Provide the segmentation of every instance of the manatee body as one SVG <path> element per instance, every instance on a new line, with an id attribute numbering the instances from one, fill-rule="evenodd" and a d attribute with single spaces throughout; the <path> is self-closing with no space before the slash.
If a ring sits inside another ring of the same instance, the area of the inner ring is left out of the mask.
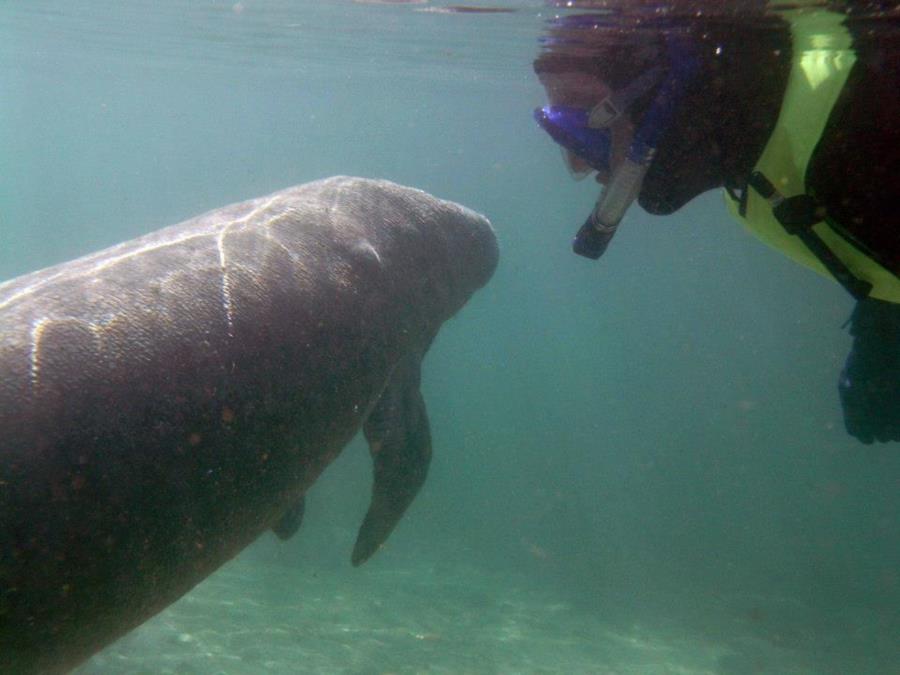
<path id="1" fill-rule="evenodd" d="M 226 207 L 101 252 L 0 285 L 0 672 L 23 673 L 66 671 L 173 602 L 268 529 L 289 537 L 301 523 L 304 493 L 362 426 L 374 460 L 374 492 L 352 556 L 357 565 L 380 547 L 425 479 L 431 448 L 427 416 L 418 385 L 421 360 L 439 328 L 492 275 L 499 254 L 488 220 L 463 207 L 390 182 L 338 177 L 283 190 L 269 196 Z"/>

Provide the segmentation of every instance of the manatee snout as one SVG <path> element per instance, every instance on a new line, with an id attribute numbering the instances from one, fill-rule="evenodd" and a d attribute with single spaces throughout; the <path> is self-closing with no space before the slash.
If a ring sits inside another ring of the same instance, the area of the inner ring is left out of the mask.
<path id="1" fill-rule="evenodd" d="M 454 204 L 460 220 L 465 231 L 455 239 L 456 247 L 451 253 L 455 260 L 461 261 L 460 270 L 461 282 L 466 285 L 469 294 L 481 288 L 489 281 L 496 269 L 499 259 L 499 249 L 495 232 L 490 222 L 485 216 L 458 204 Z"/>
<path id="2" fill-rule="evenodd" d="M 495 232 L 489 220 L 478 212 L 456 203 L 440 200 L 441 213 L 437 220 L 442 241 L 433 245 L 443 247 L 441 259 L 447 267 L 437 275 L 450 289 L 454 300 L 448 302 L 451 315 L 460 309 L 476 291 L 486 285 L 495 272 L 499 258 L 499 249 Z"/>

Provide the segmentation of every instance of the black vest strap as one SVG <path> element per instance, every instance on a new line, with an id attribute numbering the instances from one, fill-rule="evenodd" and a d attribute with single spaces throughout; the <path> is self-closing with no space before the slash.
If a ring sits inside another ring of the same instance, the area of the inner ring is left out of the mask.
<path id="1" fill-rule="evenodd" d="M 812 196 L 805 194 L 785 198 L 761 172 L 755 171 L 751 174 L 748 184 L 768 201 L 773 210 L 773 215 L 789 234 L 797 236 L 815 257 L 853 298 L 860 300 L 866 298 L 872 290 L 872 284 L 856 277 L 825 243 L 813 229 L 813 225 L 826 220 L 826 211 Z"/>

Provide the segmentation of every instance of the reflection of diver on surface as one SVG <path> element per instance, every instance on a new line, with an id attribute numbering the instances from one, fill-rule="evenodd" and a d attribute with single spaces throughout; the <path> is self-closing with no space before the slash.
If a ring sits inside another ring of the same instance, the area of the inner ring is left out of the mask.
<path id="1" fill-rule="evenodd" d="M 731 21 L 627 16 L 624 12 L 565 16 L 555 20 L 534 67 L 548 94 L 550 104 L 534 112 L 538 123 L 563 149 L 569 168 L 578 175 L 595 171 L 604 188 L 573 243 L 576 253 L 595 259 L 603 254 L 629 206 L 635 201 L 652 214 L 671 214 L 703 191 L 724 187 L 729 211 L 759 238 L 801 263 L 837 281 L 858 301 L 850 321 L 854 344 L 840 378 L 839 389 L 848 432 L 864 442 L 900 440 L 900 238 L 897 215 L 900 160 L 900 42 L 878 42 L 877 24 L 829 11 L 798 11 Z"/>

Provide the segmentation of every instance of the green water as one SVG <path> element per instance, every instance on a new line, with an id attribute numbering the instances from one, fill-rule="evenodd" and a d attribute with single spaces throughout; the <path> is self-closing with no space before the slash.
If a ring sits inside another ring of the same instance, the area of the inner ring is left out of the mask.
<path id="1" fill-rule="evenodd" d="M 452 15 L 416 11 L 417 7 L 352 3 L 172 1 L 168 2 L 0 3 L 0 278 L 5 279 L 89 252 L 231 202 L 336 173 L 387 178 L 463 203 L 490 216 L 501 243 L 501 263 L 495 278 L 440 334 L 425 363 L 423 388 L 431 419 L 435 454 L 428 482 L 383 551 L 361 569 L 350 567 L 350 550 L 370 495 L 370 461 L 361 443 L 355 441 L 308 495 L 304 527 L 286 544 L 268 534 L 192 593 L 79 668 L 80 675 L 115 673 L 820 673 L 900 673 L 900 457 L 896 445 L 864 446 L 844 433 L 836 382 L 851 340 L 841 328 L 852 306 L 839 287 L 794 265 L 754 241 L 728 218 L 720 194 L 706 194 L 665 220 L 632 208 L 607 255 L 597 264 L 571 255 L 568 240 L 596 198 L 596 183 L 570 181 L 555 146 L 535 126 L 530 112 L 546 98 L 531 69 L 546 13 L 542 3 L 514 3 L 514 14 Z"/>

